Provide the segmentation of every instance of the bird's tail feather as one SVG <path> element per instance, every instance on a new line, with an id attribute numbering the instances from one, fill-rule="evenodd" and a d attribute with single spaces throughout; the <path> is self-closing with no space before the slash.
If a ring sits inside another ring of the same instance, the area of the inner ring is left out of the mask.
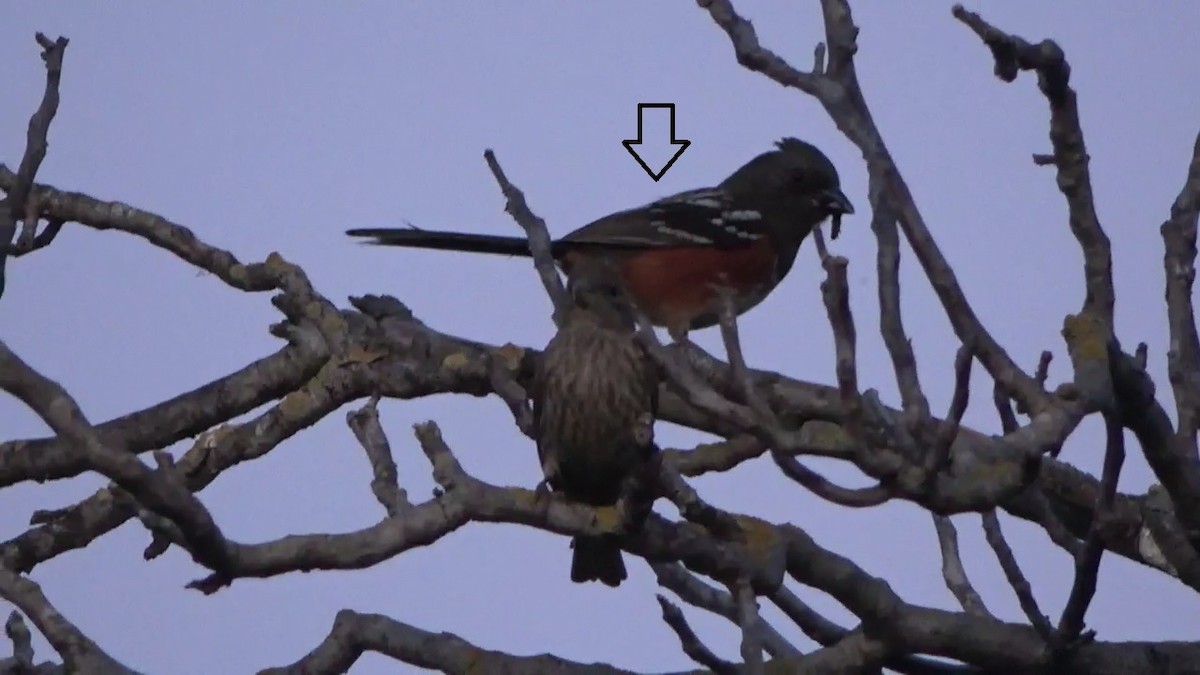
<path id="1" fill-rule="evenodd" d="M 572 542 L 573 554 L 571 572 L 571 581 L 579 583 L 597 580 L 611 587 L 619 586 L 627 576 L 620 548 L 609 538 L 601 537 L 575 537 Z"/>
<path id="2" fill-rule="evenodd" d="M 356 237 L 369 237 L 373 239 L 362 243 L 378 245 L 497 254 L 501 255 L 530 256 L 527 240 L 522 237 L 518 237 L 425 230 L 413 228 L 360 228 L 347 230 L 345 234 Z"/>

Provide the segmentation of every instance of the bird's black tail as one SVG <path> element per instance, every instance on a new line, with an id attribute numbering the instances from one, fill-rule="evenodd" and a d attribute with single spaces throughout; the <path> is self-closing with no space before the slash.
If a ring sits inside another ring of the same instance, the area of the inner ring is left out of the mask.
<path id="1" fill-rule="evenodd" d="M 577 537 L 572 540 L 573 554 L 571 572 L 571 581 L 579 583 L 597 580 L 611 587 L 617 587 L 627 576 L 620 548 L 610 538 L 600 537 Z"/>
<path id="2" fill-rule="evenodd" d="M 369 237 L 374 240 L 362 243 L 377 245 L 471 252 L 518 256 L 530 256 L 527 240 L 522 237 L 516 237 L 463 233 L 447 231 L 434 231 L 411 228 L 359 228 L 345 231 L 347 235 L 358 237 Z"/>

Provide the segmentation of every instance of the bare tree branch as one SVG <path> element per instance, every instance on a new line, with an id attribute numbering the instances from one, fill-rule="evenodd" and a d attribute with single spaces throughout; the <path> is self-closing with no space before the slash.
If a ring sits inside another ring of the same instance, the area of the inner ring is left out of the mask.
<path id="1" fill-rule="evenodd" d="M 893 492 L 881 483 L 863 488 L 846 488 L 835 484 L 793 458 L 777 452 L 771 455 L 784 474 L 818 496 L 837 505 L 855 508 L 867 508 L 884 504 L 892 498 Z"/>
<path id="2" fill-rule="evenodd" d="M 640 531 L 624 533 L 608 509 L 481 482 L 467 472 L 431 421 L 413 429 L 441 490 L 414 505 L 402 488 L 376 406 L 381 397 L 408 399 L 444 392 L 497 397 L 527 436 L 532 432 L 525 390 L 539 354 L 515 345 L 493 346 L 439 333 L 418 320 L 400 301 L 384 296 L 350 298 L 355 311 L 339 309 L 313 289 L 303 271 L 273 253 L 263 263 L 242 263 L 231 253 L 200 241 L 190 230 L 155 214 L 34 183 L 53 110 L 31 121 L 28 148 L 17 173 L 0 168 L 10 228 L 23 216 L 26 226 L 15 246 L 0 240 L 0 254 L 17 255 L 49 244 L 66 221 L 133 234 L 243 291 L 278 291 L 271 301 L 287 318 L 270 329 L 289 346 L 241 371 L 159 405 L 92 427 L 66 393 L 0 346 L 0 386 L 19 395 L 47 419 L 59 437 L 0 443 L 0 487 L 100 471 L 114 483 L 74 506 L 32 514 L 33 529 L 0 545 L 0 596 L 20 595 L 34 623 L 48 616 L 17 571 L 89 543 L 135 516 L 153 533 L 148 559 L 178 544 L 214 573 L 190 586 L 210 594 L 239 578 L 262 578 L 298 571 L 364 568 L 439 539 L 470 521 L 515 523 L 566 536 L 614 535 L 625 552 L 646 558 L 681 598 L 733 620 L 742 628 L 742 664 L 721 661 L 701 644 L 670 602 L 684 648 L 727 672 L 877 673 L 1050 672 L 1126 673 L 1184 671 L 1200 659 L 1200 643 L 1095 642 L 1083 629 L 1103 552 L 1114 552 L 1173 575 L 1200 590 L 1200 468 L 1195 445 L 1200 358 L 1190 300 L 1195 253 L 1199 137 L 1187 183 L 1163 228 L 1179 431 L 1159 404 L 1145 366 L 1147 348 L 1125 355 L 1112 331 L 1111 251 L 1094 209 L 1069 66 L 1052 41 L 1030 46 L 957 7 L 954 12 L 992 47 L 1002 77 L 1033 68 L 1050 103 L 1052 154 L 1074 233 L 1084 251 L 1088 300 L 1064 325 L 1075 381 L 1047 394 L 1048 351 L 1032 376 L 1016 366 L 979 320 L 938 247 L 871 118 L 854 69 L 858 33 L 846 0 L 822 0 L 827 43 L 815 47 L 812 72 L 801 72 L 759 44 L 753 28 L 726 0 L 697 0 L 730 39 L 740 64 L 817 98 L 866 160 L 880 275 L 880 327 L 895 371 L 902 411 L 885 406 L 875 390 L 860 391 L 845 258 L 831 254 L 819 228 L 811 235 L 827 275 L 821 290 L 835 338 L 837 387 L 805 383 L 746 365 L 734 311 L 727 298 L 720 316 L 727 364 L 689 343 L 664 347 L 648 328 L 641 338 L 670 375 L 661 392 L 661 419 L 719 435 L 724 441 L 661 453 L 659 480 L 685 520 L 651 515 Z M 373 466 L 372 490 L 386 511 L 379 522 L 353 532 L 298 535 L 252 545 L 227 541 L 194 494 L 240 462 L 254 461 L 339 407 L 369 398 L 347 421 Z M 932 512 L 944 558 L 943 576 L 967 612 L 946 611 L 912 605 L 862 566 L 820 547 L 803 529 L 714 508 L 683 478 L 733 468 L 768 451 L 784 473 L 828 501 L 857 508 L 905 498 Z M 545 656 L 521 657 L 479 649 L 460 638 L 346 610 L 321 645 L 294 665 L 271 672 L 342 672 L 369 649 L 417 666 L 453 672 L 627 672 Z M 898 231 L 902 229 L 963 346 L 955 361 L 955 389 L 945 421 L 931 416 L 900 312 Z M 1077 561 L 1076 581 L 1057 631 L 1046 620 L 999 527 L 996 507 L 1037 524 Z M 1031 626 L 993 618 L 966 578 L 949 514 L 982 511 L 986 534 Z M 489 150 L 484 154 L 514 218 L 529 237 L 534 263 L 559 315 L 566 302 L 547 231 Z M 1110 440 L 1100 481 L 1053 458 L 1086 414 L 1104 413 Z M 993 377 L 1002 437 L 962 426 L 974 357 Z M 1163 486 L 1140 496 L 1117 493 L 1125 427 L 1131 429 Z M 822 647 L 803 656 L 758 615 L 757 596 L 768 597 Z M 821 617 L 784 586 L 784 576 L 829 595 L 858 618 L 851 631 Z M 54 625 L 68 671 L 88 657 L 87 672 L 104 672 L 106 656 L 70 626 Z M 805 454 L 847 461 L 876 483 L 866 488 L 841 488 L 803 465 Z M 33 668 L 28 633 L 13 623 L 14 657 L 0 663 L 26 673 Z M 163 448 L 198 433 L 195 444 L 176 462 Z M 230 419 L 265 404 L 272 407 L 250 422 L 228 424 Z M 57 72 L 48 57 L 46 107 Z M 152 451 L 157 470 L 147 469 L 136 455 Z M 693 574 L 717 580 L 731 592 L 710 588 Z M 47 54 L 66 47 L 38 37 Z"/>
<path id="3" fill-rule="evenodd" d="M 1102 474 L 1102 492 L 1095 509 L 1095 520 L 1081 552 L 1076 558 L 1076 574 L 1069 597 L 1060 619 L 1058 629 L 1065 642 L 1070 643 L 1080 639 L 1091 639 L 1083 633 L 1085 615 L 1095 593 L 1100 562 L 1104 549 L 1101 541 L 1106 515 L 1111 509 L 1125 456 L 1124 439 L 1124 430 L 1119 419 L 1114 415 L 1106 415 L 1106 431 L 1108 439 Z"/>
<path id="4" fill-rule="evenodd" d="M 1061 48 L 1053 40 L 1045 40 L 1035 45 L 1017 36 L 1006 33 L 987 23 L 977 14 L 955 4 L 952 15 L 973 30 L 990 49 L 995 61 L 995 75 L 1006 82 L 1014 82 L 1020 70 L 1035 70 L 1038 75 L 1038 86 L 1051 106 L 1050 138 L 1053 149 L 1052 162 L 1057 168 L 1057 183 L 1068 204 L 1070 226 L 1083 251 L 1087 296 L 1083 312 L 1099 316 L 1111 333 L 1115 298 L 1111 269 L 1111 246 L 1096 214 L 1088 165 L 1089 159 L 1080 125 L 1076 94 L 1069 84 L 1070 70 Z"/>
<path id="5" fill-rule="evenodd" d="M 966 411 L 969 401 L 970 378 L 973 355 L 971 347 L 964 344 L 957 352 L 954 364 L 955 382 L 950 407 L 945 421 L 938 425 L 934 440 L 933 446 L 926 459 L 925 469 L 931 476 L 949 465 L 951 446 L 958 433 L 962 418 Z"/>
<path id="6" fill-rule="evenodd" d="M 1200 217 L 1200 133 L 1194 144 L 1186 181 L 1170 210 L 1170 216 L 1160 228 L 1165 247 L 1164 260 L 1168 325 L 1170 332 L 1171 348 L 1168 352 L 1168 375 L 1174 391 L 1176 402 L 1180 441 L 1195 457 L 1197 428 L 1200 424 L 1200 340 L 1197 336 L 1192 299 L 1192 291 L 1195 273 L 1197 222 Z"/>
<path id="7" fill-rule="evenodd" d="M 367 455 L 373 470 L 373 478 L 371 482 L 371 490 L 385 510 L 388 516 L 398 516 L 411 507 L 406 491 L 398 485 L 397 469 L 388 440 L 379 422 L 378 408 L 379 396 L 373 396 L 367 404 L 358 410 L 347 413 L 347 423 Z"/>
<path id="8" fill-rule="evenodd" d="M 99 675 L 132 675 L 136 672 L 113 659 L 66 618 L 59 613 L 45 596 L 38 584 L 0 566 L 0 597 L 14 605 L 31 620 L 45 638 L 63 658 L 67 672 L 78 673 L 95 673 Z M 13 633 L 18 634 L 23 625 L 17 625 L 11 617 L 6 627 L 10 632 L 10 638 L 15 640 Z M 32 649 L 25 650 L 32 660 Z"/>
<path id="9" fill-rule="evenodd" d="M 1039 412 L 1054 404 L 1052 400 L 1032 379 L 1018 367 L 984 327 L 968 303 L 952 269 L 941 253 L 928 230 L 908 188 L 895 165 L 870 115 L 858 83 L 853 61 L 858 30 L 854 24 L 846 0 L 822 0 L 829 57 L 825 73 L 800 73 L 777 55 L 760 45 L 752 25 L 737 14 L 729 0 L 696 0 L 729 36 L 739 63 L 769 77 L 781 85 L 795 88 L 816 98 L 825 108 L 839 128 L 864 154 L 870 179 L 879 183 L 869 194 L 873 210 L 895 214 L 913 250 L 931 282 L 960 340 L 975 345 L 979 358 L 992 377 L 1003 382 L 1005 387 L 1032 410 Z"/>
<path id="10" fill-rule="evenodd" d="M 736 665 L 717 656 L 701 641 L 687 622 L 681 610 L 662 595 L 656 595 L 661 609 L 663 621 L 675 632 L 680 642 L 681 649 L 693 661 L 719 675 L 735 675 L 739 672 Z"/>
<path id="11" fill-rule="evenodd" d="M 745 672 L 751 675 L 764 675 L 764 665 L 762 656 L 763 646 L 763 639 L 756 595 L 748 578 L 738 578 L 732 589 L 738 609 L 738 622 L 742 631 L 741 650 L 742 659 L 745 665 Z"/>
<path id="12" fill-rule="evenodd" d="M 998 516 L 994 511 L 982 513 L 982 522 L 986 540 L 994 552 L 1008 582 L 1015 592 L 1020 606 L 1030 623 L 1051 647 L 1057 647 L 1059 643 L 1059 635 L 1040 609 L 1027 578 L 1023 574 L 1012 550 L 1003 534 Z"/>
<path id="13" fill-rule="evenodd" d="M 733 598 L 728 592 L 705 584 L 677 563 L 650 563 L 660 585 L 671 590 L 682 600 L 687 603 L 723 617 L 736 624 L 738 620 L 738 608 Z M 800 651 L 783 637 L 774 627 L 760 617 L 760 628 L 763 641 L 763 647 L 772 657 L 800 656 Z"/>
<path id="14" fill-rule="evenodd" d="M 505 210 L 510 214 L 526 233 L 535 267 L 555 309 L 553 314 L 555 325 L 559 324 L 568 305 L 566 291 L 558 274 L 551 251 L 551 240 L 544 221 L 529 209 L 522 191 L 510 182 L 504 173 L 493 151 L 489 149 L 484 152 L 484 157 L 506 200 Z"/>
<path id="15" fill-rule="evenodd" d="M 41 375 L 26 364 L 0 340 L 0 387 L 28 405 L 58 434 L 68 440 L 82 456 L 84 462 L 116 483 L 146 507 L 170 519 L 179 525 L 196 561 L 218 572 L 226 568 L 227 556 L 224 537 L 207 509 L 182 485 L 169 479 L 169 474 L 150 471 L 131 454 L 112 450 L 103 444 L 73 398 L 57 383 Z"/>
<path id="16" fill-rule="evenodd" d="M 34 657 L 34 651 L 32 643 L 32 635 L 18 611 L 12 611 L 5 624 L 5 633 L 13 645 L 13 657 L 0 660 L 0 673 L 6 673 L 35 672 Z"/>
<path id="17" fill-rule="evenodd" d="M 260 670 L 259 675 L 309 675 L 345 673 L 365 651 L 376 652 L 417 667 L 439 670 L 446 673 L 491 672 L 521 675 L 630 675 L 629 671 L 602 664 L 584 664 L 568 661 L 552 655 L 518 656 L 481 648 L 452 633 L 434 633 L 379 615 L 343 610 L 337 614 L 329 635 L 315 648 L 298 661 L 287 666 Z"/>
<path id="18" fill-rule="evenodd" d="M 923 421 L 929 417 L 929 406 L 920 384 L 917 366 L 911 343 L 904 328 L 901 311 L 899 275 L 900 255 L 899 240 L 896 219 L 887 208 L 887 201 L 880 195 L 876 194 L 870 199 L 874 209 L 871 226 L 877 240 L 878 298 L 880 309 L 880 329 L 893 366 L 901 396 L 902 406 L 911 420 Z M 884 189 L 880 180 L 870 180 L 869 190 L 876 191 Z"/>
<path id="19" fill-rule="evenodd" d="M 53 41 L 40 32 L 34 36 L 42 51 L 41 56 L 46 69 L 46 83 L 41 103 L 28 122 L 25 150 L 12 184 L 4 188 L 7 194 L 0 202 L 0 296 L 3 295 L 5 283 L 4 277 L 6 258 L 11 254 L 28 252 L 50 243 L 62 225 L 61 221 L 51 223 L 38 239 L 34 235 L 39 218 L 35 208 L 36 200 L 30 197 L 34 181 L 47 152 L 49 128 L 57 112 L 60 99 L 59 90 L 63 59 L 69 40 L 61 36 Z M 14 244 L 13 237 L 17 230 L 17 222 L 23 218 L 22 230 Z"/>
<path id="20" fill-rule="evenodd" d="M 982 616 L 993 616 L 969 580 L 959 552 L 957 531 L 952 521 L 947 517 L 933 514 L 933 520 L 937 534 L 942 560 L 942 575 L 946 585 L 966 612 L 970 614 Z"/>

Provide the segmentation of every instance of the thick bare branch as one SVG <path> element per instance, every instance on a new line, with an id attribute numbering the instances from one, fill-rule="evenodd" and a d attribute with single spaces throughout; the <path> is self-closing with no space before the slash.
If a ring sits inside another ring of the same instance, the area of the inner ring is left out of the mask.
<path id="1" fill-rule="evenodd" d="M 1200 133 L 1193 146 L 1193 152 L 1185 183 L 1170 210 L 1170 216 L 1160 228 L 1165 247 L 1164 266 L 1166 277 L 1166 290 L 1167 314 L 1171 348 L 1168 352 L 1168 373 L 1175 395 L 1181 441 L 1195 453 L 1197 428 L 1200 424 L 1200 340 L 1197 336 L 1192 298 L 1192 291 L 1195 275 L 1197 224 L 1200 213 Z"/>
<path id="2" fill-rule="evenodd" d="M 46 597 L 38 584 L 0 565 L 0 597 L 14 605 L 29 618 L 54 649 L 63 657 L 66 671 L 73 673 L 95 673 L 99 675 L 135 675 L 135 672 L 112 658 L 57 610 Z"/>
<path id="3" fill-rule="evenodd" d="M 381 615 L 342 610 L 337 615 L 329 635 L 315 648 L 298 661 L 287 666 L 261 670 L 258 675 L 331 675 L 347 672 L 363 653 L 369 651 L 386 655 L 407 664 L 448 673 L 486 672 L 524 675 L 631 675 L 630 671 L 602 664 L 582 664 L 546 654 L 531 656 L 516 656 L 479 647 L 452 633 L 432 633 Z"/>
<path id="4" fill-rule="evenodd" d="M 1112 370 L 1112 378 L 1122 424 L 1134 433 L 1145 457 L 1156 477 L 1170 496 L 1175 516 L 1183 527 L 1185 536 L 1191 540 L 1193 547 L 1200 552 L 1200 461 L 1197 457 L 1195 445 L 1175 430 L 1166 412 L 1155 397 L 1155 385 L 1145 370 L 1139 367 L 1134 358 L 1123 353 L 1114 345 L 1109 345 L 1109 360 Z"/>
<path id="5" fill-rule="evenodd" d="M 171 480 L 169 473 L 150 471 L 132 454 L 105 446 L 72 397 L 57 383 L 36 372 L 0 341 L 0 387 L 22 401 L 38 414 L 58 435 L 68 441 L 88 467 L 103 474 L 137 499 L 140 504 L 176 523 L 180 528 L 196 561 L 218 572 L 225 569 L 228 559 L 224 537 L 207 509 L 181 483 Z"/>

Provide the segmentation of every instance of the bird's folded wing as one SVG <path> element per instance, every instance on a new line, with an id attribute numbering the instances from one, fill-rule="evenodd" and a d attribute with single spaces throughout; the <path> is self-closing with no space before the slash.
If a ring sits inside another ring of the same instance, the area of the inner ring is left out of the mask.
<path id="1" fill-rule="evenodd" d="M 575 245 L 594 245 L 600 247 L 635 248 L 664 248 L 697 247 L 736 248 L 748 246 L 761 237 L 760 214 L 753 209 L 739 208 L 730 201 L 726 193 L 718 188 L 705 188 L 675 194 L 637 208 L 615 213 L 596 220 L 563 238 Z"/>

